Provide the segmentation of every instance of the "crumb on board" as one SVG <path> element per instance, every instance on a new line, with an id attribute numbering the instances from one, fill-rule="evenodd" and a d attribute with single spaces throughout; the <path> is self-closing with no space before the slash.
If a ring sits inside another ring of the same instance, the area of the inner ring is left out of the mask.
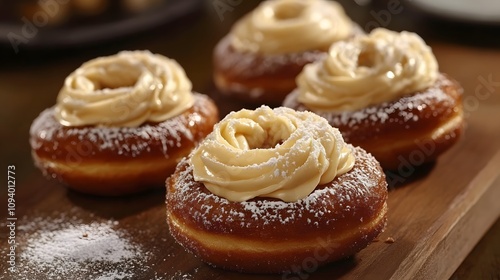
<path id="1" fill-rule="evenodd" d="M 391 244 L 395 242 L 394 238 L 392 237 L 388 237 L 385 241 L 385 243 Z"/>

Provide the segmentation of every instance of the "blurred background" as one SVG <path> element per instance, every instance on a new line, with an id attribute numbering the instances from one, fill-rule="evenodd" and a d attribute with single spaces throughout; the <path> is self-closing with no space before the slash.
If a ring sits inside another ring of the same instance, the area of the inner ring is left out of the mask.
<path id="1" fill-rule="evenodd" d="M 256 6 L 260 1 L 225 0 L 13 0 L 0 0 L 0 40 L 2 55 L 17 54 L 22 50 L 59 50 L 70 47 L 75 48 L 103 43 L 143 33 L 164 30 L 170 26 L 179 27 L 178 20 L 197 12 L 196 21 L 205 21 L 209 18 L 217 21 L 222 29 L 229 27 L 234 18 L 241 16 L 240 11 L 248 11 L 243 6 Z M 451 39 L 473 43 L 498 46 L 500 30 L 500 0 L 480 0 L 476 1 L 462 0 L 340 0 L 347 12 L 366 32 L 376 27 L 385 27 L 396 30 L 405 29 L 421 33 L 427 37 L 438 34 L 443 37 L 442 29 L 446 30 L 445 36 Z M 180 22 L 183 27 L 189 24 L 189 20 Z M 467 32 L 478 27 L 482 32 Z"/>

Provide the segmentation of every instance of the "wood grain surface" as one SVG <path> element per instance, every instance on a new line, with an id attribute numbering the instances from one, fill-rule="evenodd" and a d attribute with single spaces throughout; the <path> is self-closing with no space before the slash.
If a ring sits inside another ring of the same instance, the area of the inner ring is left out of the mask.
<path id="1" fill-rule="evenodd" d="M 491 26 L 473 26 L 457 22 L 448 22 L 426 17 L 404 5 L 401 13 L 393 14 L 387 22 L 378 22 L 375 15 L 387 10 L 387 2 L 377 1 L 367 6 L 360 6 L 351 1 L 342 1 L 351 17 L 363 27 L 374 26 L 373 21 L 395 30 L 405 29 L 418 32 L 431 45 L 440 65 L 440 70 L 449 74 L 460 82 L 466 91 L 464 97 L 467 126 L 464 138 L 435 163 L 415 168 L 411 167 L 387 174 L 391 187 L 389 195 L 389 219 L 386 231 L 367 248 L 349 259 L 296 275 L 258 275 L 234 273 L 210 267 L 185 251 L 170 237 L 165 220 L 164 189 L 122 198 L 104 198 L 85 195 L 68 190 L 56 182 L 48 181 L 35 169 L 31 160 L 28 133 L 30 124 L 42 110 L 53 105 L 64 78 L 82 63 L 97 56 L 108 55 L 127 49 L 147 49 L 176 59 L 185 69 L 193 83 L 194 90 L 211 95 L 216 100 L 223 116 L 230 111 L 253 106 L 225 98 L 214 90 L 211 73 L 211 52 L 217 41 L 227 32 L 234 21 L 257 4 L 252 1 L 243 1 L 219 17 L 211 1 L 207 1 L 202 10 L 171 24 L 121 40 L 88 45 L 70 49 L 23 49 L 16 55 L 8 45 L 0 48 L 0 92 L 2 108 L 0 112 L 1 158 L 4 175 L 8 165 L 16 165 L 16 204 L 18 256 L 26 249 L 35 232 L 43 231 L 38 221 L 43 220 L 66 224 L 117 221 L 116 229 L 125 234 L 129 242 L 140 247 L 145 256 L 138 267 L 123 279 L 391 279 L 499 279 L 500 250 L 499 246 L 500 184 L 500 54 L 499 29 Z M 10 231 L 5 227 L 7 202 L 5 176 L 0 201 L 1 246 L 0 279 L 57 279 L 55 275 L 47 275 L 44 271 L 29 269 L 21 276 L 7 272 L 6 241 Z M 93 279 L 92 273 L 75 272 L 74 279 Z"/>

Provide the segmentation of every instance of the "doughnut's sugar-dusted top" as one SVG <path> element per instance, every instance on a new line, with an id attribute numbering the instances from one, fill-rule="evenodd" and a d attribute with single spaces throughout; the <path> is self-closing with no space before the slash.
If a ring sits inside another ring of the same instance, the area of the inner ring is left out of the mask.
<path id="1" fill-rule="evenodd" d="M 60 91 L 55 109 L 55 117 L 63 126 L 76 126 L 97 125 L 123 127 L 136 127 L 146 122 L 160 122 L 180 114 L 193 105 L 194 100 L 191 92 L 192 86 L 183 69 L 176 61 L 157 54 L 153 54 L 148 51 L 123 51 L 115 55 L 97 58 L 85 63 L 66 78 L 64 85 Z"/>
<path id="2" fill-rule="evenodd" d="M 204 95 L 195 93 L 193 106 L 181 114 L 160 123 L 147 123 L 137 127 L 108 127 L 100 126 L 66 127 L 61 125 L 54 117 L 54 108 L 45 109 L 33 122 L 30 129 L 30 143 L 33 150 L 40 156 L 59 161 L 63 160 L 72 162 L 79 159 L 118 161 L 131 157 L 135 158 L 139 157 L 144 158 L 150 157 L 157 158 L 159 154 L 167 158 L 189 143 L 200 141 L 213 127 L 207 127 L 205 122 L 207 118 L 216 118 L 208 97 Z"/>
<path id="3" fill-rule="evenodd" d="M 461 107 L 461 102 L 462 88 L 456 81 L 444 74 L 440 74 L 436 82 L 428 88 L 402 97 L 396 100 L 366 107 L 355 111 L 335 112 L 337 111 L 328 112 L 316 111 L 314 112 L 325 118 L 333 126 L 339 128 L 347 142 L 353 139 L 374 139 L 381 135 L 392 132 L 411 131 L 417 131 L 426 130 L 435 126 L 443 120 L 447 120 L 451 115 L 455 114 Z M 283 105 L 296 110 L 313 110 L 298 100 L 299 92 L 295 90 L 284 100 Z"/>
<path id="4" fill-rule="evenodd" d="M 354 25 L 338 2 L 322 0 L 270 0 L 262 3 L 254 10 L 237 22 L 231 30 L 232 46 L 239 51 L 267 54 L 277 54 L 303 52 L 308 50 L 325 49 L 333 42 L 347 38 L 352 34 Z"/>
<path id="5" fill-rule="evenodd" d="M 231 34 L 221 39 L 214 50 L 214 67 L 216 72 L 220 72 L 232 79 L 240 80 L 269 78 L 270 77 L 281 79 L 285 77 L 296 77 L 301 71 L 304 65 L 321 59 L 326 56 L 326 51 L 314 50 L 305 52 L 284 54 L 268 55 L 246 52 L 241 52 L 232 47 L 231 42 Z"/>
<path id="6" fill-rule="evenodd" d="M 334 43 L 330 48 L 328 56 L 323 60 L 307 65 L 297 78 L 298 96 L 299 101 L 315 111 L 332 112 L 355 111 L 370 106 L 392 101 L 411 93 L 427 88 L 435 83 L 439 74 L 437 61 L 431 49 L 417 34 L 404 31 L 399 33 L 381 28 L 377 28 L 367 35 L 355 37 L 349 40 Z"/>
<path id="7" fill-rule="evenodd" d="M 212 133 L 192 152 L 190 161 L 193 167 L 194 179 L 203 183 L 210 192 L 232 201 L 244 201 L 256 197 L 270 197 L 289 202 L 298 200 L 308 196 L 318 185 L 328 183 L 338 176 L 351 170 L 355 161 L 351 151 L 344 142 L 339 131 L 329 125 L 326 120 L 311 112 L 300 112 L 284 107 L 272 109 L 265 105 L 255 110 L 242 110 L 231 113 L 216 125 Z"/>
<path id="8" fill-rule="evenodd" d="M 310 231 L 318 230 L 339 231 L 367 221 L 373 218 L 383 206 L 387 197 L 387 191 L 384 173 L 375 158 L 360 148 L 349 146 L 356 158 L 354 167 L 349 171 L 337 177 L 331 182 L 317 186 L 313 192 L 304 198 L 294 202 L 286 202 L 271 198 L 254 198 L 247 201 L 237 202 L 228 200 L 212 193 L 200 182 L 195 181 L 193 177 L 193 166 L 187 158 L 180 162 L 175 173 L 167 182 L 167 200 L 168 208 L 177 216 L 182 216 L 184 221 L 191 223 L 190 225 L 205 231 L 228 233 L 245 236 L 258 239 L 266 235 L 282 238 L 286 238 L 280 232 L 284 224 L 287 228 L 287 236 L 294 238 L 298 236 L 306 236 Z M 286 179 L 286 174 L 278 174 L 282 179 Z"/>

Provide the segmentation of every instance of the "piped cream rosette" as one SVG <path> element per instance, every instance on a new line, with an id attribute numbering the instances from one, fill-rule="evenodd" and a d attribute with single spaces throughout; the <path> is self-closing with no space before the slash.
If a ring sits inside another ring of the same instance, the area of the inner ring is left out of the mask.
<path id="1" fill-rule="evenodd" d="M 301 52 L 309 50 L 326 49 L 335 41 L 346 39 L 353 31 L 353 23 L 344 12 L 342 6 L 334 1 L 316 0 L 273 0 L 263 2 L 253 11 L 237 22 L 231 31 L 232 41 L 232 46 L 239 51 L 268 54 L 277 54 Z"/>
<path id="2" fill-rule="evenodd" d="M 338 130 L 330 126 L 326 120 L 310 112 L 299 112 L 283 107 L 273 109 L 263 106 L 253 111 L 244 109 L 240 111 L 231 113 L 215 126 L 213 132 L 191 153 L 191 161 L 195 180 L 203 182 L 207 189 L 211 192 L 232 201 L 243 201 L 256 197 L 266 197 L 277 198 L 287 202 L 296 201 L 308 196 L 318 185 L 330 182 L 337 176 L 347 172 L 353 167 L 355 160 L 351 150 L 345 143 Z"/>
<path id="3" fill-rule="evenodd" d="M 366 36 L 359 36 L 347 41 L 339 42 L 332 45 L 329 51 L 329 55 L 323 60 L 306 66 L 297 78 L 298 92 L 298 101 L 316 111 L 355 111 L 369 106 L 391 101 L 408 94 L 427 88 L 435 83 L 439 74 L 437 61 L 430 48 L 417 34 L 404 31 L 400 33 L 380 28 L 375 30 Z"/>
<path id="4" fill-rule="evenodd" d="M 63 88 L 59 91 L 58 102 L 55 108 L 55 117 L 63 126 L 74 126 L 97 125 L 127 127 L 136 127 L 146 122 L 161 122 L 180 114 L 193 105 L 194 99 L 192 92 L 192 86 L 182 67 L 175 61 L 157 54 L 153 54 L 148 51 L 123 51 L 116 55 L 98 58 L 85 63 L 66 78 Z"/>

